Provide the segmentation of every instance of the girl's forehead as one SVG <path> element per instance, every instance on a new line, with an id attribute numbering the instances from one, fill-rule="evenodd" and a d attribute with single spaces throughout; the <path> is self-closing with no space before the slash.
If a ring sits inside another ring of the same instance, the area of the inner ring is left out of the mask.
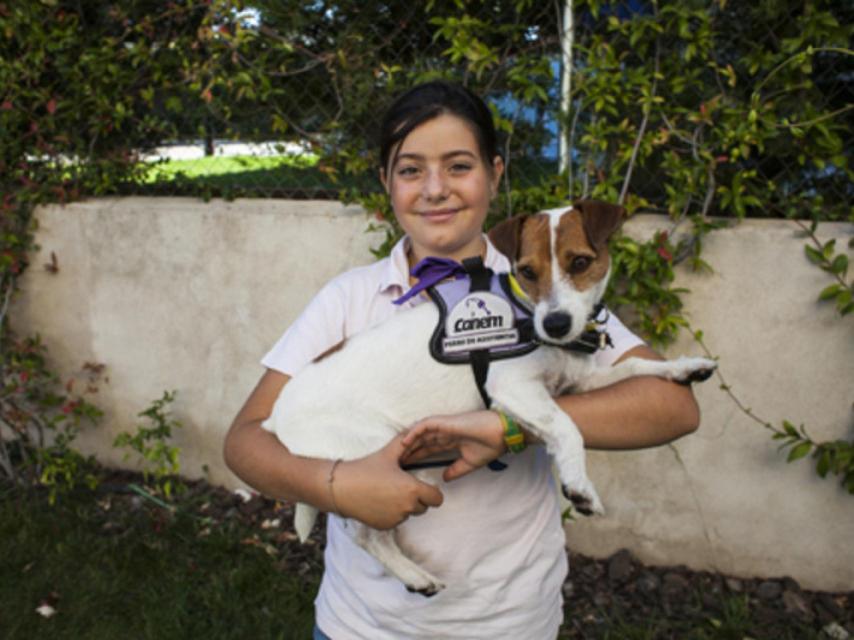
<path id="1" fill-rule="evenodd" d="M 468 151 L 478 156 L 480 155 L 478 141 L 473 129 L 473 125 L 461 117 L 451 114 L 443 114 L 422 123 L 413 129 L 400 143 L 397 150 L 397 155 L 412 153 L 419 153 L 419 150 L 434 150 L 442 148 L 457 149 Z"/>

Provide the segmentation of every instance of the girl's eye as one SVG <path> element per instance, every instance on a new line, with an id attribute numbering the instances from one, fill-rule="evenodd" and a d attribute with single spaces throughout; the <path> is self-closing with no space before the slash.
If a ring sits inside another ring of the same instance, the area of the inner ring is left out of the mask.
<path id="1" fill-rule="evenodd" d="M 526 265 L 519 267 L 518 272 L 519 275 L 529 280 L 535 280 L 537 276 L 536 271 L 531 267 Z"/>
<path id="2" fill-rule="evenodd" d="M 469 164 L 457 163 L 451 167 L 451 172 L 456 173 L 463 173 L 468 171 L 472 168 Z"/>
<path id="3" fill-rule="evenodd" d="M 569 272 L 572 274 L 577 274 L 582 272 L 588 269 L 592 262 L 592 258 L 585 256 L 577 256 L 572 259 L 569 268 Z"/>
<path id="4" fill-rule="evenodd" d="M 413 166 L 407 166 L 398 168 L 397 172 L 396 172 L 398 176 L 405 177 L 410 177 L 416 175 L 418 172 L 418 168 Z"/>

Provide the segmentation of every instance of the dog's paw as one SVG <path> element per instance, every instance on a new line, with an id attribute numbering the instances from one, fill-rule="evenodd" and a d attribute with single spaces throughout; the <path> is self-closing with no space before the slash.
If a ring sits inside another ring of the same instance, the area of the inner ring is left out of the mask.
<path id="1" fill-rule="evenodd" d="M 415 586 L 411 585 L 405 585 L 407 590 L 411 593 L 417 593 L 426 597 L 432 597 L 445 588 L 445 585 L 439 582 L 432 582 L 426 585 Z"/>
<path id="2" fill-rule="evenodd" d="M 595 514 L 601 515 L 604 514 L 604 508 L 598 495 L 589 480 L 585 478 L 583 481 L 570 483 L 562 485 L 562 491 L 565 498 L 571 503 L 574 510 L 586 516 L 591 516 Z"/>
<path id="3" fill-rule="evenodd" d="M 717 363 L 713 360 L 707 358 L 695 357 L 682 357 L 674 361 L 673 360 L 674 368 L 671 379 L 679 384 L 688 385 L 695 382 L 702 382 L 710 378 L 717 367 Z"/>

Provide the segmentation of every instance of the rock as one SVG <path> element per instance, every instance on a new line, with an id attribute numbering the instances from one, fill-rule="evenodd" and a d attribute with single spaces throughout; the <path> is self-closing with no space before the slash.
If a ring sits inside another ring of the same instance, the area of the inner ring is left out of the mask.
<path id="1" fill-rule="evenodd" d="M 646 571 L 636 580 L 636 586 L 639 592 L 647 596 L 655 596 L 661 587 L 661 579 L 654 573 Z"/>
<path id="2" fill-rule="evenodd" d="M 744 590 L 744 586 L 741 580 L 734 578 L 725 578 L 725 584 L 728 590 L 734 593 L 740 593 Z"/>
<path id="3" fill-rule="evenodd" d="M 603 575 L 604 570 L 601 564 L 595 562 L 585 565 L 580 571 L 583 578 L 589 581 L 595 581 Z"/>
<path id="4" fill-rule="evenodd" d="M 782 579 L 782 583 L 784 590 L 796 593 L 802 593 L 802 589 L 799 584 L 796 580 L 792 578 L 787 576 Z"/>
<path id="5" fill-rule="evenodd" d="M 801 593 L 793 591 L 787 590 L 782 593 L 783 604 L 786 612 L 805 622 L 811 622 L 815 616 L 806 599 Z"/>
<path id="6" fill-rule="evenodd" d="M 758 624 L 763 628 L 770 628 L 778 626 L 786 626 L 789 622 L 785 613 L 768 603 L 760 603 L 754 610 L 754 618 Z"/>
<path id="7" fill-rule="evenodd" d="M 757 596 L 764 601 L 770 601 L 779 598 L 782 593 L 783 589 L 780 583 L 775 581 L 766 580 L 761 583 L 757 589 Z"/>
<path id="8" fill-rule="evenodd" d="M 837 621 L 839 617 L 830 612 L 820 601 L 819 601 L 814 604 L 814 609 L 816 613 L 819 623 L 823 626 Z"/>
<path id="9" fill-rule="evenodd" d="M 690 590 L 691 584 L 683 575 L 674 572 L 670 572 L 664 575 L 662 583 L 662 594 L 668 598 L 681 598 L 687 595 Z"/>
<path id="10" fill-rule="evenodd" d="M 848 631 L 836 622 L 834 622 L 824 626 L 821 632 L 831 640 L 849 640 L 850 636 Z"/>
<path id="11" fill-rule="evenodd" d="M 634 571 L 634 559 L 631 553 L 627 549 L 622 549 L 612 556 L 608 562 L 608 578 L 611 583 L 621 584 L 625 582 L 630 578 Z"/>
<path id="12" fill-rule="evenodd" d="M 835 619 L 841 619 L 844 617 L 845 613 L 842 608 L 836 600 L 836 599 L 829 594 L 825 593 L 821 593 L 818 597 L 818 603 Z"/>
<path id="13" fill-rule="evenodd" d="M 564 599 L 567 600 L 571 599 L 575 592 L 575 588 L 573 583 L 571 580 L 567 580 L 562 587 L 562 591 Z"/>
<path id="14" fill-rule="evenodd" d="M 599 592 L 593 595 L 593 601 L 596 606 L 603 609 L 608 608 L 611 603 L 611 599 L 608 593 Z"/>

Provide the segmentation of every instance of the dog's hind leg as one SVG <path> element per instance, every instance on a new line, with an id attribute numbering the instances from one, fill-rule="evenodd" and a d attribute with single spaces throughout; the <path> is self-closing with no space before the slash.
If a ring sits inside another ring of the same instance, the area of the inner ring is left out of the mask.
<path id="1" fill-rule="evenodd" d="M 586 515 L 593 513 L 605 513 L 601 501 L 586 472 L 584 443 L 578 428 L 569 416 L 562 411 L 539 380 L 521 381 L 515 380 L 511 374 L 505 377 L 498 375 L 493 378 L 491 373 L 487 388 L 493 400 L 493 408 L 508 414 L 518 421 L 544 442 L 556 465 L 564 493 L 578 511 Z"/>
<path id="2" fill-rule="evenodd" d="M 656 376 L 683 384 L 703 381 L 709 378 L 717 367 L 717 363 L 710 359 L 698 357 L 682 357 L 671 360 L 651 360 L 643 358 L 631 357 L 611 367 L 594 368 L 588 371 L 588 375 L 581 376 L 573 388 L 578 391 L 585 391 L 601 388 L 635 376 Z"/>
<path id="3" fill-rule="evenodd" d="M 380 562 L 390 574 L 401 580 L 409 591 L 419 593 L 426 596 L 433 596 L 446 586 L 434 576 L 419 566 L 404 554 L 396 542 L 394 530 L 379 530 L 368 527 L 355 521 L 351 521 L 355 531 L 354 540 L 363 548 Z"/>

